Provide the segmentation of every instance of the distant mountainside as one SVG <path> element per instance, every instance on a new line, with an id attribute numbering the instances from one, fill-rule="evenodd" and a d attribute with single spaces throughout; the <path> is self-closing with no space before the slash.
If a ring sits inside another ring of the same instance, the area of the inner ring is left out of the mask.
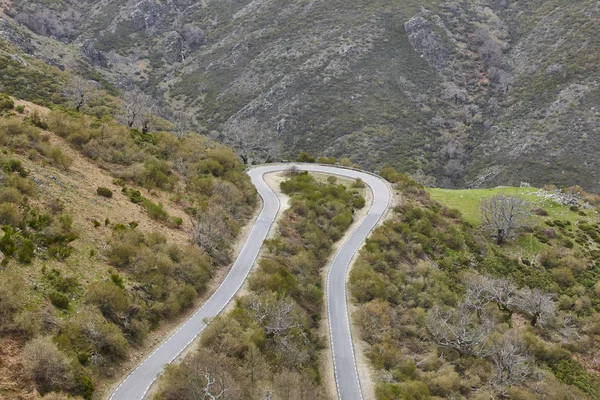
<path id="1" fill-rule="evenodd" d="M 390 164 L 427 184 L 447 187 L 529 183 L 536 184 L 580 185 L 590 190 L 600 191 L 600 112 L 600 3 L 594 0 L 567 1 L 563 0 L 489 1 L 343 0 L 126 0 L 29 0 L 4 4 L 6 16 L 0 21 L 0 37 L 18 49 L 60 69 L 75 70 L 113 90 L 137 87 L 160 101 L 162 110 L 172 110 L 179 119 L 189 119 L 197 130 L 221 139 L 236 127 L 252 132 L 267 132 L 286 158 L 302 149 L 320 155 L 347 157 L 373 170 Z M 0 77 L 0 92 L 8 84 Z"/>

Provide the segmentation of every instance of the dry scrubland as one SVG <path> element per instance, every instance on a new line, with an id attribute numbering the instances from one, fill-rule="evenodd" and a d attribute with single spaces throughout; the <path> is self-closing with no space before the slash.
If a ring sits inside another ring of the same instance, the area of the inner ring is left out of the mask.
<path id="1" fill-rule="evenodd" d="M 0 127 L 2 178 L 0 185 L 0 218 L 3 229 L 0 245 L 3 256 L 0 271 L 0 398 L 38 398 L 38 393 L 59 392 L 90 398 L 103 391 L 106 384 L 117 378 L 164 334 L 164 329 L 194 306 L 212 283 L 212 278 L 229 265 L 231 249 L 230 245 L 253 211 L 256 203 L 255 192 L 235 155 L 225 148 L 198 135 L 178 137 L 165 133 L 144 134 L 126 129 L 106 118 L 102 120 L 70 111 L 52 111 L 36 105 L 2 96 Z"/>

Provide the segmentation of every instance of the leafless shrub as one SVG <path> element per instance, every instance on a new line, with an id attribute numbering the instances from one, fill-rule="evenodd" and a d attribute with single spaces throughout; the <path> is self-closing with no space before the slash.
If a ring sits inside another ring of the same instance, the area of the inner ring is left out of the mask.
<path id="1" fill-rule="evenodd" d="M 505 335 L 499 342 L 492 346 L 490 358 L 494 365 L 494 375 L 491 381 L 492 384 L 502 396 L 505 394 L 506 389 L 512 386 L 517 385 L 528 379 L 533 374 L 532 360 L 530 356 L 527 352 L 524 343 L 518 337 L 510 335 Z"/>
<path id="2" fill-rule="evenodd" d="M 491 319 L 485 318 L 481 322 L 462 304 L 458 309 L 443 310 L 439 307 L 435 307 L 428 313 L 427 320 L 427 326 L 436 343 L 440 346 L 454 349 L 464 355 L 471 355 L 480 356 L 484 354 L 484 347 L 491 332 L 493 327 Z"/>
<path id="3" fill-rule="evenodd" d="M 518 311 L 522 312 L 530 317 L 531 324 L 534 326 L 544 327 L 552 320 L 556 313 L 556 303 L 551 294 L 543 292 L 538 289 L 523 288 L 518 292 L 515 301 L 515 307 Z"/>
<path id="4" fill-rule="evenodd" d="M 277 152 L 274 139 L 267 130 L 262 127 L 254 117 L 243 121 L 239 120 L 230 121 L 227 125 L 223 133 L 224 135 L 223 142 L 235 150 L 244 163 L 248 164 L 255 160 L 269 161 L 274 158 Z"/>

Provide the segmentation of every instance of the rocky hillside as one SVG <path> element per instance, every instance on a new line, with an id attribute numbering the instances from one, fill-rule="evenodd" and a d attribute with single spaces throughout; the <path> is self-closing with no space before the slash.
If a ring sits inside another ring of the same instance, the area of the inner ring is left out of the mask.
<path id="1" fill-rule="evenodd" d="M 60 68 L 76 70 L 110 90 L 139 88 L 159 101 L 163 111 L 225 141 L 238 131 L 266 133 L 284 158 L 303 149 L 321 155 L 344 157 L 374 169 L 389 163 L 425 183 L 446 187 L 528 183 L 579 184 L 590 190 L 599 190 L 598 127 L 600 90 L 598 80 L 600 5 L 597 1 L 528 0 L 454 1 L 378 0 L 326 1 L 306 0 L 130 0 L 118 2 L 107 0 L 35 0 L 5 4 L 6 15 L 0 22 L 0 37 L 22 51 Z"/>

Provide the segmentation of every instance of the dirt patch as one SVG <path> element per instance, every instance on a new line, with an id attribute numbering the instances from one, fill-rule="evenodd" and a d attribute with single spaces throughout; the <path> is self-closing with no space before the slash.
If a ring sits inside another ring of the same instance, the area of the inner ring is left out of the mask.
<path id="1" fill-rule="evenodd" d="M 0 399 L 5 400 L 27 400 L 41 398 L 33 387 L 33 383 L 29 380 L 24 378 L 24 370 L 22 358 L 22 353 L 24 342 L 15 338 L 8 337 L 0 338 Z"/>

